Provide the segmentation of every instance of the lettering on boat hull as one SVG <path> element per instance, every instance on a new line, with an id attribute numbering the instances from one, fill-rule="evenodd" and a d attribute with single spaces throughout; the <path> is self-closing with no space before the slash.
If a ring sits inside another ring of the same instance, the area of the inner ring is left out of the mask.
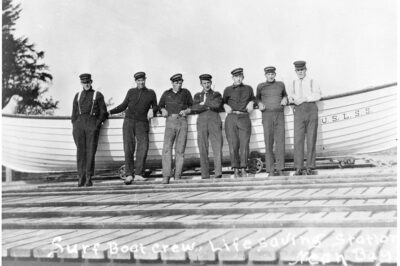
<path id="1" fill-rule="evenodd" d="M 320 118 L 321 124 L 326 124 L 338 122 L 346 120 L 352 119 L 370 114 L 371 112 L 369 107 L 364 107 L 366 108 L 361 108 L 345 112 L 324 116 Z"/>

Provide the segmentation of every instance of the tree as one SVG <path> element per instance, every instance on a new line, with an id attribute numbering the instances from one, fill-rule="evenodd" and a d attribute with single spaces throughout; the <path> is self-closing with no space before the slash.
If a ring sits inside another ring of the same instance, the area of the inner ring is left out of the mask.
<path id="1" fill-rule="evenodd" d="M 11 0 L 3 0 L 2 3 L 3 12 L 2 17 L 2 101 L 2 109 L 8 103 L 12 95 L 16 94 L 21 96 L 23 99 L 19 104 L 18 109 L 18 113 L 31 114 L 52 114 L 57 107 L 59 101 L 54 101 L 52 97 L 48 98 L 44 98 L 44 94 L 48 91 L 49 85 L 51 84 L 53 77 L 48 71 L 48 66 L 42 62 L 44 55 L 44 51 L 37 51 L 34 44 L 29 42 L 28 38 L 24 37 L 17 38 L 14 33 L 15 29 L 15 24 L 22 9 L 19 4 L 14 6 Z"/>

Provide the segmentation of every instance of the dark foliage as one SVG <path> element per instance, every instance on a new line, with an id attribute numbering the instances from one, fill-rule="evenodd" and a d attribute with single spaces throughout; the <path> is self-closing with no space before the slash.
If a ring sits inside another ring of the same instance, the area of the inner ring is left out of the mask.
<path id="1" fill-rule="evenodd" d="M 31 114 L 52 114 L 57 107 L 59 101 L 55 101 L 51 98 L 44 98 L 43 95 L 47 92 L 53 78 L 48 71 L 48 66 L 43 63 L 44 51 L 36 51 L 35 45 L 29 42 L 28 38 L 24 37 L 17 38 L 14 33 L 16 21 L 19 17 L 21 10 L 20 4 L 14 6 L 11 0 L 2 0 L 3 13 L 2 18 L 2 75 L 2 109 L 8 102 L 13 94 L 21 95 L 23 99 L 19 104 L 18 109 L 18 113 Z"/>

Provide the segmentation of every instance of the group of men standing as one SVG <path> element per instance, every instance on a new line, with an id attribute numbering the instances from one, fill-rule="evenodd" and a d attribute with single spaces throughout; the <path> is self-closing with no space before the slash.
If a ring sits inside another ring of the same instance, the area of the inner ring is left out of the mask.
<path id="1" fill-rule="evenodd" d="M 123 102 L 118 106 L 107 112 L 103 94 L 93 90 L 91 74 L 80 75 L 83 90 L 76 94 L 73 103 L 72 119 L 74 140 L 77 147 L 78 186 L 91 186 L 94 172 L 94 162 L 100 127 L 108 116 L 125 111 L 125 118 L 123 124 L 123 137 L 127 178 L 124 184 L 130 184 L 135 180 L 144 180 L 145 163 L 149 145 L 149 120 L 156 115 L 166 117 L 166 123 L 162 155 L 162 165 L 163 183 L 168 184 L 171 178 L 180 179 L 182 174 L 188 129 L 187 116 L 192 113 L 198 114 L 197 125 L 197 137 L 200 154 L 201 174 L 203 179 L 210 178 L 209 147 L 209 140 L 211 141 L 214 157 L 214 178 L 222 178 L 222 149 L 223 143 L 221 118 L 218 112 L 225 111 L 227 115 L 225 121 L 225 132 L 229 147 L 231 166 L 234 171 L 234 177 L 243 177 L 247 175 L 246 169 L 248 164 L 249 148 L 251 133 L 251 121 L 249 115 L 257 104 L 262 115 L 265 143 L 265 159 L 266 171 L 271 175 L 283 175 L 285 156 L 285 136 L 284 105 L 294 104 L 294 163 L 296 170 L 295 175 L 310 174 L 315 166 L 315 150 L 318 121 L 318 110 L 316 103 L 321 97 L 320 89 L 314 80 L 306 77 L 306 61 L 294 61 L 297 77 L 287 91 L 284 83 L 275 80 L 276 68 L 272 66 L 264 68 L 266 81 L 257 86 L 256 97 L 251 86 L 243 84 L 244 75 L 242 67 L 231 71 L 233 84 L 224 90 L 223 95 L 211 89 L 213 76 L 205 74 L 199 76 L 202 91 L 192 96 L 189 90 L 182 88 L 183 78 L 181 74 L 176 74 L 169 78 L 173 87 L 163 93 L 158 105 L 155 92 L 146 87 L 146 73 L 138 72 L 134 76 L 137 87 L 129 90 Z M 304 170 L 304 141 L 307 137 L 307 164 Z M 172 149 L 175 142 L 175 165 L 173 168 Z M 137 141 L 136 161 L 133 160 Z M 275 155 L 273 152 L 275 143 Z"/>

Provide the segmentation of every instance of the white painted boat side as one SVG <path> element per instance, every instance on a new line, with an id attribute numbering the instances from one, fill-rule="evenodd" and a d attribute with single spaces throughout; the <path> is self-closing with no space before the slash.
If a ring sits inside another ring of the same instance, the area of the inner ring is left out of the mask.
<path id="1" fill-rule="evenodd" d="M 342 97 L 334 97 L 318 102 L 319 114 L 319 122 L 317 146 L 317 156 L 324 157 L 347 156 L 384 150 L 395 147 L 397 134 L 396 97 L 397 83 L 392 85 L 361 93 L 357 93 Z M 3 115 L 2 121 L 3 125 L 3 165 L 16 171 L 25 172 L 53 172 L 74 171 L 76 167 L 76 149 L 72 136 L 72 126 L 68 117 L 54 117 L 50 118 Z M 122 138 L 122 128 L 123 118 L 111 118 L 105 122 L 100 134 L 98 149 L 96 156 L 96 169 L 102 169 L 116 168 L 124 163 L 124 156 Z M 147 163 L 153 167 L 161 167 L 161 154 L 164 136 L 165 118 L 158 117 L 151 120 L 150 136 L 150 144 Z M 189 128 L 187 146 L 185 152 L 186 164 L 191 165 L 199 164 L 199 151 L 197 145 L 197 129 L 196 125 L 197 115 L 189 115 L 188 120 Z M 252 134 L 250 142 L 250 151 L 265 152 L 262 119 L 262 113 L 258 110 L 254 110 L 250 115 L 252 122 Z M 290 159 L 293 155 L 293 108 L 289 106 L 285 108 L 285 121 L 286 157 Z M 223 155 L 226 162 L 229 156 L 229 151 L 224 130 L 223 133 L 224 138 Z M 221 118 L 224 122 L 226 115 L 221 113 Z M 210 157 L 214 156 L 210 149 Z"/>

